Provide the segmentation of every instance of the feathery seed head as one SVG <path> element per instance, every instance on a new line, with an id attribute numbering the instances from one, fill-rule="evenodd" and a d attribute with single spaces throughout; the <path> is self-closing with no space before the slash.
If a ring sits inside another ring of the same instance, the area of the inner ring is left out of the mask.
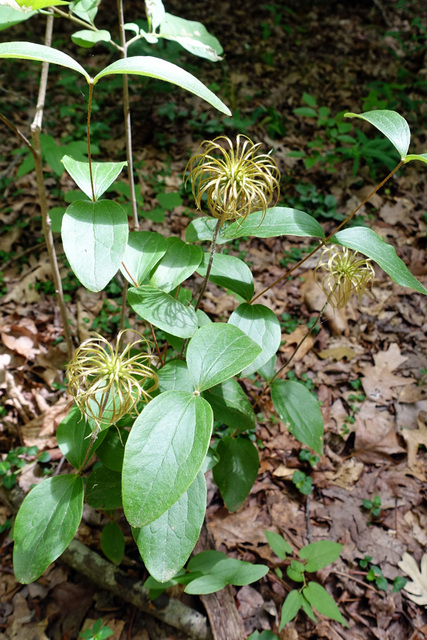
<path id="1" fill-rule="evenodd" d="M 375 276 L 375 272 L 370 259 L 361 256 L 356 252 L 352 251 L 347 248 L 334 245 L 325 248 L 314 271 L 315 279 L 318 285 L 322 288 L 330 303 L 333 307 L 340 308 L 344 307 L 347 303 L 352 294 L 357 293 L 360 301 L 363 294 L 373 283 Z"/>
<path id="2" fill-rule="evenodd" d="M 158 387 L 158 374 L 148 365 L 155 357 L 150 350 L 150 343 L 137 332 L 140 338 L 133 342 L 128 344 L 121 350 L 121 340 L 124 333 L 130 330 L 122 330 L 118 335 L 115 348 L 102 336 L 97 333 L 92 337 L 82 343 L 76 351 L 66 370 L 68 381 L 68 391 L 75 401 L 81 413 L 94 420 L 99 425 L 103 419 L 113 424 L 125 415 L 134 412 L 137 405 L 142 399 L 147 402 L 151 399 L 149 394 Z M 138 343 L 143 343 L 147 353 L 139 353 L 132 356 L 131 351 Z"/>
<path id="3" fill-rule="evenodd" d="M 247 137 L 241 134 L 237 136 L 235 146 L 227 136 L 220 136 L 211 141 L 206 140 L 200 146 L 198 151 L 189 161 L 186 168 L 189 172 L 187 179 L 191 181 L 193 195 L 198 209 L 202 210 L 202 197 L 206 193 L 209 212 L 214 217 L 226 221 L 244 220 L 250 213 L 261 210 L 264 215 L 272 202 L 276 203 L 279 195 L 280 173 L 276 163 L 269 154 L 258 153 L 260 143 L 255 144 Z"/>

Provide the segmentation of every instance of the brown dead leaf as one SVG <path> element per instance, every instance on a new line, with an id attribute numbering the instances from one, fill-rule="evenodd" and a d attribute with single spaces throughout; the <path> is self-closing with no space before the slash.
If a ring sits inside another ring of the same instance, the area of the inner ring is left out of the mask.
<path id="1" fill-rule="evenodd" d="M 41 415 L 28 422 L 21 427 L 21 432 L 23 443 L 27 446 L 38 446 L 40 451 L 56 447 L 56 442 L 55 435 L 57 427 L 61 421 L 68 413 L 69 399 L 62 399 L 48 409 Z"/>
<path id="2" fill-rule="evenodd" d="M 330 483 L 348 490 L 357 483 L 364 469 L 364 465 L 362 462 L 358 462 L 353 458 L 346 460 L 335 472 L 325 471 L 323 475 Z"/>
<path id="3" fill-rule="evenodd" d="M 401 433 L 407 445 L 408 466 L 412 471 L 424 472 L 422 477 L 425 477 L 425 469 L 423 465 L 417 461 L 417 455 L 419 446 L 422 445 L 427 448 L 427 425 L 426 420 L 427 416 L 427 412 L 420 412 L 418 419 L 418 428 L 414 429 L 402 429 Z"/>
<path id="4" fill-rule="evenodd" d="M 49 263 L 47 262 L 41 264 L 31 271 L 12 287 L 10 291 L 4 296 L 3 301 L 4 303 L 13 302 L 25 304 L 32 304 L 40 301 L 41 297 L 34 285 L 38 282 L 42 282 L 51 278 L 51 268 Z"/>
<path id="5" fill-rule="evenodd" d="M 410 214 L 414 207 L 414 203 L 406 198 L 399 198 L 394 204 L 386 203 L 383 205 L 379 211 L 379 217 L 383 219 L 387 224 L 394 225 L 398 223 L 405 224 L 410 220 Z"/>
<path id="6" fill-rule="evenodd" d="M 349 361 L 354 358 L 358 355 L 353 349 L 347 346 L 339 346 L 323 350 L 317 353 L 318 357 L 322 359 L 326 359 L 330 357 L 334 360 L 337 361 L 345 358 Z"/>
<path id="7" fill-rule="evenodd" d="M 295 355 L 294 362 L 302 359 L 312 348 L 314 344 L 314 339 L 312 335 L 309 335 L 305 340 L 304 338 L 308 331 L 307 327 L 303 326 L 298 326 L 290 335 L 282 334 L 282 340 L 285 344 L 282 345 L 279 350 L 282 353 L 291 353 L 294 351 L 294 347 L 299 345 L 303 339 L 304 340 Z"/>
<path id="8" fill-rule="evenodd" d="M 363 372 L 362 383 L 366 396 L 370 399 L 378 403 L 387 403 L 398 395 L 398 391 L 392 388 L 410 384 L 414 381 L 412 379 L 394 374 L 393 371 L 406 361 L 406 357 L 401 355 L 399 346 L 394 342 L 386 352 L 377 353 L 374 357 L 375 366 L 368 365 L 361 371 Z"/>
<path id="9" fill-rule="evenodd" d="M 380 411 L 372 402 L 366 401 L 361 406 L 360 412 L 356 415 L 355 430 L 356 435 L 355 444 L 355 454 L 360 461 L 367 463 L 373 463 L 382 462 L 392 454 L 404 453 L 404 449 L 400 445 L 397 438 L 395 420 L 393 416 L 387 411 Z"/>

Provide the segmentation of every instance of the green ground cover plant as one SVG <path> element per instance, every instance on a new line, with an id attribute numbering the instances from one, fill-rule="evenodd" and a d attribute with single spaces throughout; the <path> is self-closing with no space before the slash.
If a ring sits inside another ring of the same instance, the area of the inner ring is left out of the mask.
<path id="1" fill-rule="evenodd" d="M 391 143 L 400 158 L 366 200 L 327 236 L 315 216 L 294 207 L 278 206 L 280 175 L 273 157 L 241 133 L 233 140 L 224 136 L 204 141 L 188 164 L 184 181 L 202 215 L 190 221 L 184 239 L 141 229 L 138 197 L 134 183 L 128 82 L 139 82 L 134 76 L 159 80 L 191 92 L 223 114 L 232 115 L 225 103 L 193 75 L 169 61 L 149 55 L 127 56 L 129 46 L 137 42 L 152 43 L 165 38 L 214 63 L 223 53 L 218 41 L 200 24 L 169 15 L 160 0 L 147 3 L 147 31 L 137 23 L 125 24 L 121 0 L 117 2 L 121 42 L 114 44 L 108 31 L 94 27 L 99 4 L 87 0 L 50 2 L 38 0 L 31 11 L 0 11 L 2 27 L 43 14 L 47 25 L 45 44 L 6 41 L 0 45 L 0 59 L 43 63 L 38 106 L 29 141 L 4 114 L 0 119 L 28 149 L 36 173 L 43 224 L 69 356 L 67 368 L 68 390 L 75 403 L 57 431 L 58 445 L 75 472 L 47 478 L 28 493 L 17 515 L 14 528 L 14 569 L 19 582 L 32 583 L 68 546 L 80 525 L 84 502 L 112 516 L 102 534 L 102 550 L 112 562 L 119 565 L 124 551 L 124 533 L 114 519 L 114 510 L 122 508 L 155 590 L 184 575 L 187 593 L 209 593 L 229 584 L 244 585 L 261 578 L 269 568 L 218 556 L 195 556 L 183 570 L 200 534 L 206 511 L 206 473 L 210 468 L 225 504 L 232 513 L 241 507 L 258 475 L 258 449 L 251 438 L 257 423 L 255 410 L 269 394 L 276 412 L 297 440 L 314 451 L 300 460 L 311 465 L 323 451 L 323 422 L 318 400 L 309 383 L 284 376 L 294 357 L 278 366 L 277 353 L 281 344 L 281 322 L 269 307 L 256 301 L 319 250 L 320 258 L 314 274 L 326 297 L 318 321 L 327 306 L 343 307 L 353 293 L 361 296 L 374 280 L 373 262 L 399 284 L 425 295 L 427 290 L 411 273 L 391 245 L 366 226 L 346 226 L 372 195 L 409 161 L 427 162 L 427 154 L 408 154 L 411 136 L 407 121 L 388 108 L 344 115 L 369 123 Z M 57 223 L 70 269 L 83 286 L 93 292 L 105 291 L 118 271 L 127 283 L 113 346 L 102 334 L 102 321 L 97 333 L 74 349 L 52 235 L 43 169 L 43 151 L 50 164 L 59 161 L 79 188 Z M 83 155 L 81 146 L 62 154 L 41 133 L 47 74 L 58 65 L 68 68 L 87 84 L 87 114 Z M 341 545 L 322 540 L 302 548 L 287 570 L 288 578 L 302 585 L 287 596 L 282 613 L 281 628 L 301 610 L 314 620 L 313 610 L 345 624 L 334 600 L 320 584 L 305 577 L 337 559 Z M 247 262 L 217 249 L 244 237 L 267 238 L 291 236 L 313 238 L 316 246 L 266 289 L 255 294 L 254 278 Z M 93 160 L 93 101 L 98 85 L 111 76 L 123 78 L 122 97 L 126 127 L 127 161 L 116 162 Z M 54 15 L 86 26 L 71 38 L 81 47 L 107 41 L 122 56 L 92 76 L 76 58 L 51 45 Z M 227 322 L 213 321 L 201 308 L 209 282 L 223 288 L 234 298 L 235 308 Z M 325 118 L 329 138 L 339 141 L 348 132 L 313 103 L 311 117 Z M 249 399 L 240 381 L 255 374 L 263 381 L 257 399 Z M 171 202 L 157 194 L 162 213 L 181 202 L 179 195 Z M 211 447 L 214 420 L 228 428 Z M 98 461 L 88 475 L 85 466 L 95 453 Z M 138 330 L 125 327 L 125 317 L 138 321 Z M 338 219 L 332 202 L 325 203 L 331 218 Z M 129 193 L 120 177 L 127 170 Z M 123 206 L 122 197 L 129 198 L 129 211 Z M 202 284 L 195 291 L 195 273 Z"/>

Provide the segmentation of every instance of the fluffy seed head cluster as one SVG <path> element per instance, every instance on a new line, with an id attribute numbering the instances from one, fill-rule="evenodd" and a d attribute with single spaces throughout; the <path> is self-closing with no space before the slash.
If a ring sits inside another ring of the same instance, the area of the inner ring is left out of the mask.
<path id="1" fill-rule="evenodd" d="M 206 193 L 209 212 L 214 217 L 223 221 L 244 220 L 250 213 L 261 210 L 265 214 L 270 204 L 278 202 L 280 174 L 277 165 L 270 155 L 258 153 L 260 144 L 255 144 L 244 135 L 238 135 L 235 144 L 227 137 L 220 136 L 211 141 L 204 141 L 200 146 L 198 151 L 190 160 L 186 168 L 189 172 L 187 180 L 191 181 L 193 195 L 198 209 L 202 210 L 202 198 Z"/>
<path id="2" fill-rule="evenodd" d="M 138 340 L 127 344 L 122 351 L 121 342 L 122 336 L 128 330 L 124 330 L 119 333 L 115 348 L 102 336 L 96 333 L 90 338 L 82 343 L 75 353 L 73 358 L 67 366 L 68 391 L 75 401 L 82 414 L 94 420 L 98 426 L 103 419 L 113 424 L 125 415 L 133 412 L 140 400 L 149 401 L 151 392 L 158 388 L 158 374 L 148 365 L 154 357 L 150 351 L 150 343 L 141 336 Z M 131 350 L 141 342 L 147 351 L 131 356 Z"/>
<path id="3" fill-rule="evenodd" d="M 332 306 L 337 308 L 341 308 L 345 306 L 352 294 L 357 293 L 360 300 L 362 295 L 373 283 L 375 276 L 375 272 L 370 260 L 360 256 L 357 252 L 353 252 L 347 248 L 335 246 L 325 248 L 315 269 L 314 273 L 316 281 L 323 290 Z"/>

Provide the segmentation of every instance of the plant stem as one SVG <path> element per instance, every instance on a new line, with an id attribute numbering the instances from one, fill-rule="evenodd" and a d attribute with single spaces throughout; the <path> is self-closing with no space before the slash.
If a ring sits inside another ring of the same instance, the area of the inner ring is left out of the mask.
<path id="1" fill-rule="evenodd" d="M 126 142 L 126 149 L 128 173 L 132 211 L 133 215 L 133 224 L 134 230 L 139 230 L 139 221 L 137 207 L 134 178 L 133 163 L 132 140 L 131 118 L 129 102 L 129 93 L 128 76 L 123 73 L 123 107 Z M 123 0 L 117 0 L 117 8 L 119 19 L 119 23 L 122 59 L 127 58 L 127 48 L 125 31 L 124 26 L 124 19 Z"/>
<path id="2" fill-rule="evenodd" d="M 214 232 L 211 245 L 210 254 L 209 260 L 205 277 L 202 283 L 199 293 L 198 299 L 195 308 L 196 312 L 198 308 L 199 308 L 208 283 L 209 277 L 211 270 L 214 256 L 216 249 L 217 238 L 222 224 L 222 219 L 218 219 Z"/>
<path id="3" fill-rule="evenodd" d="M 87 127 L 87 140 L 88 158 L 90 179 L 92 194 L 92 198 L 95 202 L 95 194 L 93 181 L 92 166 L 91 150 L 90 139 L 90 122 L 92 106 L 93 88 L 93 80 L 89 84 L 88 104 Z"/>
<path id="4" fill-rule="evenodd" d="M 405 163 L 402 159 L 397 166 L 391 171 L 381 183 L 377 185 L 374 189 L 361 203 L 346 219 L 342 222 L 314 249 L 306 256 L 279 278 L 259 293 L 253 297 L 249 304 L 252 304 L 257 299 L 284 279 L 305 262 L 315 253 L 321 248 L 326 245 L 329 240 L 346 224 L 348 223 L 361 208 L 400 168 Z"/>
<path id="5" fill-rule="evenodd" d="M 54 285 L 63 326 L 68 358 L 71 359 L 73 354 L 74 349 L 68 320 L 68 316 L 63 293 L 61 277 L 54 245 L 44 180 L 40 139 L 44 107 L 47 88 L 47 83 L 49 63 L 43 62 L 36 110 L 33 122 L 31 125 L 32 151 L 34 159 L 37 186 L 40 204 L 42 223 L 42 228 L 46 244 L 53 277 Z M 51 13 L 47 18 L 44 42 L 45 46 L 51 46 L 53 26 L 53 14 Z"/>

